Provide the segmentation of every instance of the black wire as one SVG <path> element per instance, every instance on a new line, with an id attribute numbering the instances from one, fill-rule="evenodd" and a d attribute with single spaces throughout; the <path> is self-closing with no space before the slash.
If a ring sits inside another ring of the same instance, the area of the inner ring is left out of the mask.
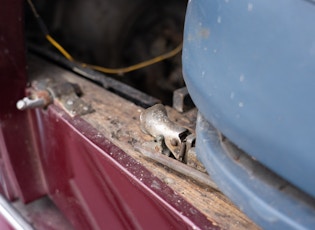
<path id="1" fill-rule="evenodd" d="M 33 13 L 33 14 L 37 21 L 40 28 L 40 29 L 44 35 L 48 35 L 49 33 L 49 31 L 46 25 L 41 17 L 38 13 L 32 1 L 33 0 L 27 0 L 28 4 L 29 5 L 31 10 Z"/>

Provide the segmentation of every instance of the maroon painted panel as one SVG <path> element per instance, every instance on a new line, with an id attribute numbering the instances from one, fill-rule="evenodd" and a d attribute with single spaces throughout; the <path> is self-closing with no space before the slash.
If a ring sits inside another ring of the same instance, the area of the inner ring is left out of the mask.
<path id="1" fill-rule="evenodd" d="M 141 228 L 148 229 L 190 229 L 194 228 L 211 229 L 216 228 L 202 214 L 173 191 L 164 183 L 154 176 L 146 169 L 132 158 L 111 143 L 95 129 L 80 118 L 70 118 L 66 113 L 52 104 L 47 110 L 35 110 L 34 119 L 37 123 L 35 127 L 40 138 L 39 147 L 49 193 L 52 199 L 77 229 L 137 229 Z"/>
<path id="2" fill-rule="evenodd" d="M 0 10 L 0 96 L 1 100 L 0 107 L 0 153 L 1 157 L 0 161 L 1 179 L 0 191 L 11 200 L 18 196 L 27 201 L 32 200 L 42 195 L 44 191 L 41 181 L 37 163 L 34 154 L 35 150 L 32 144 L 32 134 L 29 128 L 28 113 L 18 111 L 15 106 L 16 102 L 24 96 L 24 90 L 26 85 L 25 60 L 23 13 L 23 0 L 2 0 Z"/>

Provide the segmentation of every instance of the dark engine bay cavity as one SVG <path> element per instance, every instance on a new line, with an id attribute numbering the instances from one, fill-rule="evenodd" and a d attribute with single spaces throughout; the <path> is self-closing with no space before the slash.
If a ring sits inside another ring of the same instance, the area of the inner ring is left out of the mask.
<path id="1" fill-rule="evenodd" d="M 156 0 L 149 1 L 145 0 L 128 1 L 124 0 L 93 0 L 89 1 L 79 0 L 64 1 L 60 0 L 54 1 L 50 0 L 42 1 L 34 0 L 33 3 L 52 37 L 77 60 L 86 63 L 112 68 L 121 68 L 139 63 L 171 51 L 181 43 L 182 39 L 186 1 L 174 0 L 168 1 L 164 0 L 160 1 Z M 181 64 L 181 57 L 180 53 L 173 57 L 135 71 L 118 75 L 108 75 L 161 100 L 165 104 L 172 104 L 173 91 L 184 86 Z M 28 42 L 58 52 L 45 38 L 29 6 L 26 3 L 26 33 Z"/>

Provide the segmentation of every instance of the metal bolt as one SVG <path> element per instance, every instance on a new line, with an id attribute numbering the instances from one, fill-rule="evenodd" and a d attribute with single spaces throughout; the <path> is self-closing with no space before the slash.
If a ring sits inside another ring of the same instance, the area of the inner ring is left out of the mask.
<path id="1" fill-rule="evenodd" d="M 45 101 L 41 98 L 34 99 L 30 99 L 27 97 L 22 98 L 24 99 L 19 100 L 16 104 L 17 109 L 22 110 L 34 108 L 43 107 L 45 106 Z"/>

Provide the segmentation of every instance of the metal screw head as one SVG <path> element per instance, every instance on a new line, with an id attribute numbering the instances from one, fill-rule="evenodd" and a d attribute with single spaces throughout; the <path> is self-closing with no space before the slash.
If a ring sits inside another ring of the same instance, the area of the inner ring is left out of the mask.
<path id="1" fill-rule="evenodd" d="M 19 100 L 16 104 L 17 109 L 22 110 L 26 109 L 26 105 L 27 106 L 25 101 L 21 100 Z"/>

